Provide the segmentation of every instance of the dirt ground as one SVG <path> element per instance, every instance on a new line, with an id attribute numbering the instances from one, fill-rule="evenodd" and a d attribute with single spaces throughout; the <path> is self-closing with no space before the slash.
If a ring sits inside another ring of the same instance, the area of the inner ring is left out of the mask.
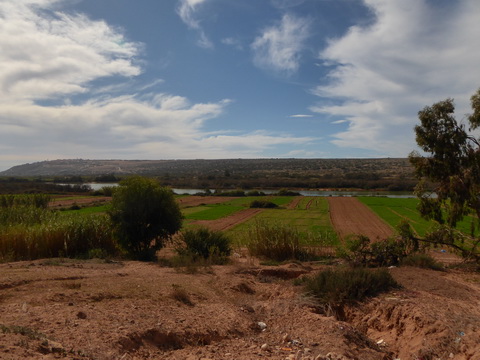
<path id="1" fill-rule="evenodd" d="M 290 264 L 275 267 L 261 266 L 253 259 L 241 257 L 236 253 L 232 264 L 207 268 L 188 269 L 190 273 L 152 263 L 63 260 L 56 259 L 0 264 L 0 359 L 7 359 L 190 359 L 303 359 L 384 360 L 388 359 L 415 360 L 441 359 L 468 360 L 480 359 L 480 275 L 453 271 L 437 272 L 412 268 L 397 268 L 389 270 L 404 288 L 380 296 L 360 305 L 346 309 L 343 322 L 316 311 L 311 299 L 303 295 L 301 286 L 294 285 L 294 278 L 311 275 L 326 266 L 318 263 Z"/>
<path id="2" fill-rule="evenodd" d="M 365 235 L 373 241 L 378 241 L 383 240 L 393 235 L 393 229 L 381 219 L 365 205 L 360 202 L 357 198 L 351 197 L 328 197 L 331 221 L 338 234 L 342 239 L 351 234 L 358 234 Z"/>

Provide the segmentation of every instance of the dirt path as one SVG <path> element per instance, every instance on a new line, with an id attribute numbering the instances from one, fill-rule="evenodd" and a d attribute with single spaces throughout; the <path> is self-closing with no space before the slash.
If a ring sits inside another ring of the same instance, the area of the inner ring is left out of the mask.
<path id="1" fill-rule="evenodd" d="M 297 196 L 299 197 L 295 197 L 287 206 L 287 209 L 295 209 L 298 205 L 302 198 L 303 197 Z"/>
<path id="2" fill-rule="evenodd" d="M 343 239 L 350 234 L 359 234 L 368 236 L 373 241 L 383 240 L 393 235 L 394 231 L 389 225 L 384 222 L 372 211 L 365 205 L 360 202 L 357 198 L 351 197 L 329 197 L 328 199 L 330 210 L 330 215 L 332 223 L 338 234 Z"/>
<path id="3" fill-rule="evenodd" d="M 241 223 L 246 221 L 260 212 L 264 209 L 246 209 L 238 212 L 230 216 L 216 220 L 198 220 L 190 223 L 192 224 L 205 226 L 213 230 L 224 231 L 229 229 Z"/>
<path id="4" fill-rule="evenodd" d="M 83 197 L 85 198 L 80 197 L 72 199 L 73 198 L 63 199 L 62 197 L 58 197 L 49 203 L 49 207 L 54 208 L 62 208 L 74 205 L 75 204 L 80 206 L 85 205 L 91 206 L 95 204 L 104 204 L 111 201 L 111 197 Z"/>

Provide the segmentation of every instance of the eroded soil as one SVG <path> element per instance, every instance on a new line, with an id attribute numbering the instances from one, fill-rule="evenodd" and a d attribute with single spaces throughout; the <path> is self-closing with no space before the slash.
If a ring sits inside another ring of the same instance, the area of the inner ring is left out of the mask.
<path id="1" fill-rule="evenodd" d="M 452 271 L 438 272 L 413 268 L 394 268 L 390 272 L 404 287 L 372 299 L 361 305 L 346 309 L 344 321 L 319 313 L 294 282 L 296 277 L 309 276 L 327 266 L 316 263 L 283 265 L 275 267 L 257 265 L 255 259 L 236 257 L 230 265 L 200 268 L 193 274 L 151 263 L 51 260 L 0 264 L 0 359 L 7 359 L 196 359 L 322 359 L 328 354 L 335 359 L 383 360 L 388 359 L 480 359 L 480 298 L 479 275 Z"/>

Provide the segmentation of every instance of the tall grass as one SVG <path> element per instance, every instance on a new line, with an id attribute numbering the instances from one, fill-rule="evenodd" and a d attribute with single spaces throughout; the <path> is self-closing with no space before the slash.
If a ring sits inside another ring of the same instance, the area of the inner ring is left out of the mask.
<path id="1" fill-rule="evenodd" d="M 13 206 L 7 209 L 0 207 L 0 260 L 6 261 L 30 260 L 48 257 L 85 257 L 93 250 L 97 253 L 112 254 L 117 250 L 112 234 L 110 222 L 106 216 L 90 215 L 62 215 L 47 209 L 38 208 L 31 206 Z"/>
<path id="2" fill-rule="evenodd" d="M 32 206 L 38 208 L 43 208 L 43 209 L 47 208 L 49 203 L 51 200 L 51 196 L 44 194 L 26 194 L 22 195 L 0 195 L 0 208 L 11 208 L 17 206 Z"/>
<path id="3" fill-rule="evenodd" d="M 279 261 L 291 260 L 295 259 L 300 260 L 307 260 L 311 255 L 305 248 L 301 246 L 302 237 L 299 231 L 292 227 L 275 223 L 269 223 L 262 221 L 258 221 L 247 230 L 245 242 L 250 253 L 253 256 Z"/>

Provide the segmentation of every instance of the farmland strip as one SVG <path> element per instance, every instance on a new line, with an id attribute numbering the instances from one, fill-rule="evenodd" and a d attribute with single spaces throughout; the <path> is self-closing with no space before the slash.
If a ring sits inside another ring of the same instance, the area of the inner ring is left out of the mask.
<path id="1" fill-rule="evenodd" d="M 359 234 L 367 236 L 373 241 L 383 240 L 393 235 L 393 230 L 389 225 L 384 222 L 372 211 L 365 205 L 360 202 L 357 198 L 351 197 L 328 197 L 331 221 L 339 236 L 343 241 L 348 234 Z"/>
<path id="2" fill-rule="evenodd" d="M 191 222 L 190 224 L 200 225 L 205 226 L 213 230 L 225 231 L 241 223 L 246 221 L 257 214 L 265 209 L 258 209 L 250 208 L 237 212 L 230 216 L 216 220 L 200 220 Z"/>

